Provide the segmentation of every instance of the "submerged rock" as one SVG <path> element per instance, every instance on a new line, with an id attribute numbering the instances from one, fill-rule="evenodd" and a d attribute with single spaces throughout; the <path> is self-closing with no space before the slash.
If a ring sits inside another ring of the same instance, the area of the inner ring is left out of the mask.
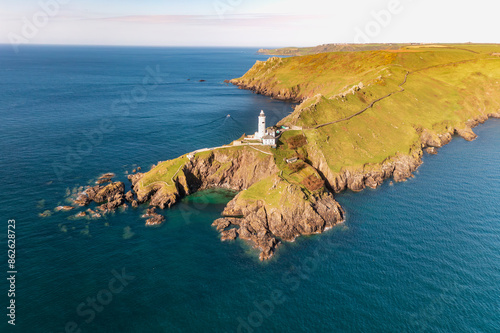
<path id="1" fill-rule="evenodd" d="M 87 216 L 86 212 L 81 212 L 77 214 L 76 213 L 75 218 L 82 218 Z"/>
<path id="2" fill-rule="evenodd" d="M 52 211 L 49 210 L 45 210 L 43 213 L 39 213 L 38 216 L 41 217 L 50 217 L 52 215 Z"/>

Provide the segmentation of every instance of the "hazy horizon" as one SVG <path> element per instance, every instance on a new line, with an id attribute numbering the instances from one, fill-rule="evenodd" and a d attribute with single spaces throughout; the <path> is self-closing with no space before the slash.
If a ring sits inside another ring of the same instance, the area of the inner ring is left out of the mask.
<path id="1" fill-rule="evenodd" d="M 24 0 L 13 3 L 5 0 L 0 0 L 1 12 L 0 43 L 15 45 L 27 44 L 137 46 L 210 47 L 299 47 L 338 43 L 467 43 L 499 43 L 500 39 L 495 29 L 496 11 L 484 11 L 486 0 L 480 0 L 473 5 L 448 1 L 437 2 L 428 0 L 361 0 L 354 3 L 311 0 L 307 2 L 276 0 L 245 0 L 197 0 L 186 3 L 170 1 L 146 0 L 140 3 L 129 0 L 119 1 L 113 0 L 103 4 L 96 1 L 70 0 Z"/>

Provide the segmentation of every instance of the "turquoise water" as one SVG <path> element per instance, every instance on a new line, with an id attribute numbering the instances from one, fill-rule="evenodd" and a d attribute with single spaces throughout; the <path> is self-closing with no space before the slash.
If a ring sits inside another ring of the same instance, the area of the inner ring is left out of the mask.
<path id="1" fill-rule="evenodd" d="M 115 172 L 121 181 L 137 164 L 147 169 L 154 163 L 195 149 L 222 144 L 255 130 L 256 116 L 262 108 L 274 123 L 292 110 L 290 105 L 223 84 L 224 80 L 242 75 L 256 60 L 266 60 L 252 49 L 57 47 L 25 47 L 16 55 L 5 46 L 0 47 L 0 153 L 2 184 L 0 214 L 3 220 L 17 219 L 16 332 L 63 332 L 74 324 L 84 332 L 500 332 L 500 169 L 500 121 L 494 119 L 475 129 L 480 138 L 472 143 L 456 138 L 435 156 L 427 156 L 413 180 L 355 194 L 348 192 L 336 196 L 347 212 L 347 222 L 321 235 L 300 238 L 294 243 L 283 245 L 269 263 L 258 262 L 255 251 L 239 241 L 222 243 L 210 223 L 217 218 L 234 193 L 215 191 L 196 194 L 165 213 L 167 222 L 159 228 L 146 228 L 140 216 L 146 207 L 115 214 L 96 221 L 68 219 L 73 213 L 57 213 L 42 219 L 37 214 L 65 202 L 66 191 L 92 182 L 102 172 Z M 120 102 L 140 91 L 148 92 L 136 104 L 130 103 L 128 113 Z M 146 67 L 156 70 L 158 65 L 162 74 L 160 82 L 142 81 L 148 74 Z M 115 126 L 98 134 L 99 124 L 109 119 Z M 1 332 L 15 331 L 3 319 Z M 94 298 L 103 301 L 94 308 L 87 303 Z M 2 236 L 2 247 L 6 250 L 6 236 Z M 124 273 L 123 283 L 115 277 Z"/>

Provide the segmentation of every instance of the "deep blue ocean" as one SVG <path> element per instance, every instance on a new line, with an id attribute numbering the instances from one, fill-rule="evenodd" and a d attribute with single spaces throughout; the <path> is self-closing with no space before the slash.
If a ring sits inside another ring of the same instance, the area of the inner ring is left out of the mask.
<path id="1" fill-rule="evenodd" d="M 225 84 L 224 80 L 241 76 L 258 60 L 266 60 L 253 49 L 24 46 L 16 55 L 9 46 L 0 46 L 0 214 L 4 231 L 0 233 L 2 254 L 1 317 L 0 332 L 250 332 L 500 332 L 500 120 L 491 120 L 475 129 L 479 139 L 469 143 L 457 137 L 434 156 L 425 156 L 423 164 L 410 181 L 355 193 L 347 192 L 335 196 L 347 212 L 347 221 L 323 234 L 303 238 L 281 246 L 272 261 L 260 263 L 255 252 L 241 241 L 222 243 L 211 225 L 234 194 L 221 191 L 206 191 L 187 198 L 166 213 L 166 221 L 160 228 L 146 228 L 141 216 L 146 207 L 119 212 L 100 220 L 70 219 L 75 212 L 53 212 L 54 207 L 65 203 L 66 196 L 91 183 L 104 172 L 114 172 L 125 183 L 127 174 L 140 165 L 146 171 L 153 164 L 196 149 L 224 144 L 256 130 L 258 114 L 262 108 L 272 124 L 291 112 L 293 106 Z M 7 222 L 16 219 L 16 327 L 7 324 Z M 38 217 L 46 210 L 52 210 L 52 216 Z"/>

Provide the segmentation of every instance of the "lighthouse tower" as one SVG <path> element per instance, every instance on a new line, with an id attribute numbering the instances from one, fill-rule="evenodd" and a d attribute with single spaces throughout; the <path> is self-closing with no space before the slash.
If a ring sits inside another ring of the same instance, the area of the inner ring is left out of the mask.
<path id="1" fill-rule="evenodd" d="M 258 138 L 261 139 L 266 135 L 266 118 L 265 114 L 263 110 L 261 110 L 261 112 L 258 118 L 258 132 L 256 133 Z"/>

